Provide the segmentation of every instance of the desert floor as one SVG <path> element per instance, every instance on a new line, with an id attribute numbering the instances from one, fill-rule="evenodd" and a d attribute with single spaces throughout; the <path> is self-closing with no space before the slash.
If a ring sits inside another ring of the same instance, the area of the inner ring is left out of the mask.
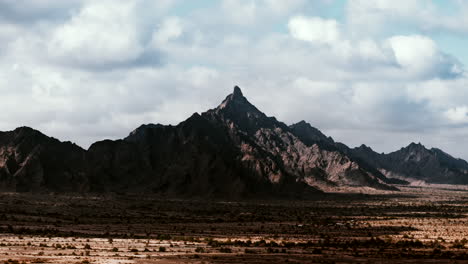
<path id="1" fill-rule="evenodd" d="M 121 196 L 41 195 L 0 193 L 0 263 L 203 263 L 468 263 L 468 187 L 439 185 L 435 186 L 399 186 L 400 192 L 345 194 L 329 195 L 306 201 L 241 201 L 237 202 L 181 200 L 173 200 L 144 196 Z"/>

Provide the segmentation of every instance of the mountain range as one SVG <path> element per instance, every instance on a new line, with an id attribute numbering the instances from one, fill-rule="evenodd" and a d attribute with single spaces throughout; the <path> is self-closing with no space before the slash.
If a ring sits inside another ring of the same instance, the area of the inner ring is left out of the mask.
<path id="1" fill-rule="evenodd" d="M 304 121 L 289 126 L 261 112 L 245 98 L 238 86 L 218 107 L 200 114 L 196 113 L 176 126 L 156 124 L 143 125 L 134 130 L 125 139 L 100 141 L 93 144 L 86 150 L 70 142 L 61 142 L 31 128 L 22 127 L 6 132 L 0 132 L 0 190 L 22 192 L 82 192 L 153 193 L 173 197 L 208 197 L 231 198 L 266 197 L 305 197 L 322 193 L 367 188 L 386 190 L 398 190 L 395 184 L 408 184 L 414 182 L 468 184 L 468 162 L 453 157 L 439 149 L 427 149 L 423 145 L 414 143 L 395 152 L 384 154 L 377 153 L 365 145 L 355 148 L 350 148 L 344 144 L 335 141 Z"/>

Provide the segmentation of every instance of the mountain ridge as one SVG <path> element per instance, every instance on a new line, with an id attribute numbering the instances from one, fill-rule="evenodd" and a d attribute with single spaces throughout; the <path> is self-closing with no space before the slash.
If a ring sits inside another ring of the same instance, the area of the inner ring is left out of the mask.
<path id="1" fill-rule="evenodd" d="M 154 193 L 177 197 L 215 197 L 232 198 L 255 197 L 292 197 L 299 198 L 322 193 L 357 188 L 369 188 L 385 190 L 398 190 L 392 184 L 407 184 L 406 180 L 432 169 L 438 173 L 433 178 L 415 177 L 420 180 L 466 184 L 467 162 L 453 157 L 438 149 L 427 150 L 423 145 L 413 144 L 392 154 L 379 154 L 364 145 L 353 149 L 333 140 L 303 120 L 289 126 L 273 117 L 269 117 L 248 101 L 237 85 L 233 91 L 216 107 L 200 114 L 196 113 L 177 125 L 147 124 L 141 125 L 124 138 L 117 140 L 103 140 L 94 143 L 86 150 L 70 142 L 61 142 L 31 128 L 21 127 L 12 131 L 0 132 L 0 189 L 10 191 L 102 192 L 137 192 Z"/>

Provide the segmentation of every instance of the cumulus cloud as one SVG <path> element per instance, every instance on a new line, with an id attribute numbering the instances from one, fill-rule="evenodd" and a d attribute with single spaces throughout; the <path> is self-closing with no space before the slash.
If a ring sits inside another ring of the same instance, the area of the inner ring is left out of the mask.
<path id="1" fill-rule="evenodd" d="M 442 148 L 455 155 L 468 156 L 455 142 L 466 135 L 467 117 L 468 76 L 455 54 L 448 54 L 429 32 L 436 29 L 436 24 L 423 28 L 424 17 L 439 13 L 425 1 L 410 0 L 406 5 L 397 5 L 392 1 L 367 1 L 351 0 L 347 2 L 346 18 L 327 15 L 319 9 L 327 6 L 326 1 L 226 0 L 188 11 L 184 2 L 175 0 L 83 1 L 33 0 L 7 1 L 0 3 L 0 90 L 3 102 L 0 106 L 0 130 L 8 130 L 20 125 L 30 125 L 61 139 L 76 141 L 85 147 L 95 140 L 122 137 L 142 123 L 176 124 L 192 114 L 216 106 L 235 85 L 240 85 L 251 102 L 268 114 L 290 123 L 305 119 L 336 139 L 352 145 L 366 143 L 378 150 L 393 150 L 414 140 Z M 391 20 L 417 29 L 408 32 L 392 28 L 384 31 Z M 448 26 L 450 20 L 442 15 L 438 25 Z M 28 11 L 24 6 L 38 6 Z M 7 10 L 16 10 L 5 15 Z"/>
<path id="2" fill-rule="evenodd" d="M 455 123 L 468 123 L 468 107 L 466 106 L 459 106 L 461 107 L 457 107 L 449 109 L 445 112 L 446 117 L 452 122 Z"/>
<path id="3" fill-rule="evenodd" d="M 177 17 L 169 17 L 164 20 L 158 28 L 153 34 L 152 39 L 152 44 L 156 47 L 167 44 L 167 42 L 171 40 L 171 39 L 175 39 L 181 36 L 183 32 L 183 28 L 181 20 Z"/>
<path id="4" fill-rule="evenodd" d="M 401 4 L 391 0 L 377 0 L 373 1 L 359 0 L 349 0 L 347 3 L 347 14 L 349 22 L 349 28 L 353 33 L 358 34 L 365 32 L 377 33 L 390 24 L 400 24 L 409 27 L 415 27 L 425 32 L 430 31 L 445 32 L 449 31 L 464 34 L 468 32 L 467 19 L 468 5 L 466 1 L 450 0 L 443 1 L 437 5 L 435 1 L 415 0 L 408 0 Z M 446 13 L 440 12 L 444 5 L 453 7 L 450 13 Z"/>
<path id="5" fill-rule="evenodd" d="M 52 55 L 65 60 L 70 60 L 79 64 L 88 64 L 93 65 L 119 63 L 131 60 L 135 60 L 143 51 L 138 34 L 135 9 L 136 5 L 135 1 L 122 1 L 118 2 L 112 1 L 94 1 L 82 8 L 78 14 L 74 16 L 66 23 L 60 26 L 53 32 L 50 43 L 49 51 Z"/>
<path id="6" fill-rule="evenodd" d="M 462 73 L 461 67 L 457 61 L 441 52 L 434 41 L 428 37 L 417 35 L 411 35 L 409 36 L 396 36 L 392 37 L 388 40 L 398 63 L 400 65 L 406 70 L 418 75 L 422 75 L 425 77 L 429 76 L 430 77 L 437 76 L 443 78 L 452 78 L 457 76 Z"/>
<path id="7" fill-rule="evenodd" d="M 301 40 L 308 41 L 313 43 L 326 44 L 335 44 L 340 38 L 340 32 L 338 23 L 334 20 L 329 20 L 323 19 L 319 17 L 312 17 L 296 16 L 291 19 L 288 24 L 289 29 L 293 37 Z"/>

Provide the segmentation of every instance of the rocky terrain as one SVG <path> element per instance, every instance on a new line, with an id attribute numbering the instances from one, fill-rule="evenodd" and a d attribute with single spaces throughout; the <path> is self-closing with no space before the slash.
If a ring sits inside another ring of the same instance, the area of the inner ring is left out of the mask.
<path id="1" fill-rule="evenodd" d="M 354 148 L 350 148 L 342 143 L 336 142 L 330 137 L 325 136 L 322 132 L 303 121 L 290 126 L 294 133 L 305 143 L 309 145 L 317 144 L 325 149 L 340 151 L 379 177 L 387 178 L 387 182 L 400 184 L 423 181 L 427 183 L 442 184 L 468 184 L 468 162 L 459 158 L 455 158 L 441 150 L 436 148 L 428 149 L 420 143 L 412 143 L 407 146 L 397 151 L 385 154 L 376 152 L 366 145 Z"/>
<path id="2" fill-rule="evenodd" d="M 0 186 L 3 191 L 34 192 L 48 191 L 61 192 L 139 192 L 181 197 L 208 197 L 231 198 L 266 197 L 303 197 L 340 189 L 367 188 L 383 190 L 397 190 L 392 184 L 415 180 L 439 183 L 468 184 L 468 162 L 454 158 L 438 149 L 429 150 L 418 144 L 413 144 L 396 152 L 385 154 L 379 154 L 364 146 L 352 149 L 328 137 L 304 121 L 289 126 L 261 112 L 245 98 L 239 87 L 235 87 L 233 92 L 217 107 L 201 114 L 196 113 L 176 126 L 156 124 L 142 125 L 123 139 L 114 141 L 106 140 L 94 143 L 87 151 L 69 142 L 61 142 L 30 128 L 23 127 L 12 131 L 0 133 Z"/>
<path id="3" fill-rule="evenodd" d="M 445 185 L 425 187 L 399 186 L 401 191 L 387 191 L 376 195 L 360 194 L 329 194 L 304 201 L 259 200 L 251 201 L 216 201 L 204 199 L 165 199 L 146 194 L 125 195 L 95 194 L 72 195 L 64 194 L 0 193 L 0 262 L 12 264 L 49 263 L 79 264 L 156 263 L 258 263 L 448 263 L 468 263 L 468 207 L 467 186 Z"/>
<path id="4" fill-rule="evenodd" d="M 33 191 L 57 191 L 66 192 L 87 191 L 89 187 L 85 164 L 86 158 L 86 151 L 76 145 L 69 142 L 61 142 L 56 139 L 48 137 L 38 131 L 26 127 L 22 127 L 8 132 L 0 132 L 0 187 L 2 191 L 16 191 L 20 192 Z"/>
<path id="5" fill-rule="evenodd" d="M 450 184 L 468 184 L 468 163 L 464 160 L 455 158 L 441 150 L 436 148 L 428 149 L 420 143 L 411 143 L 410 145 L 392 153 L 384 154 L 377 153 L 370 148 L 364 145 L 353 149 L 349 152 L 351 156 L 357 157 L 372 165 L 389 178 L 393 178 L 402 179 L 411 182 L 423 181 L 427 183 Z"/>

